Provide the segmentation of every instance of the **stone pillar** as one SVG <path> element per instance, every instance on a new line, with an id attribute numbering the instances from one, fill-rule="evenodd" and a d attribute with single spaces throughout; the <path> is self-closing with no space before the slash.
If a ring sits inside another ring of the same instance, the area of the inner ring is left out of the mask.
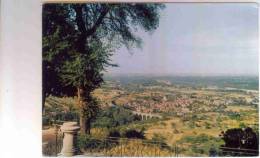
<path id="1" fill-rule="evenodd" d="M 61 129 L 62 133 L 64 134 L 62 150 L 61 151 L 60 156 L 64 156 L 68 157 L 77 154 L 78 150 L 77 145 L 76 147 L 77 139 L 77 134 L 80 129 L 80 128 L 77 124 L 77 122 L 67 122 L 63 124 L 60 129 Z"/>

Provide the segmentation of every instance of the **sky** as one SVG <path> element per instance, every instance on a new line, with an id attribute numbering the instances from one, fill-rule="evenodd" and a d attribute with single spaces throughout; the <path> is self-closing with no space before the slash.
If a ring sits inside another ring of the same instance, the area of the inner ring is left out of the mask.
<path id="1" fill-rule="evenodd" d="M 108 68 L 108 73 L 113 74 L 127 74 L 131 73 L 144 74 L 169 74 L 176 75 L 180 74 L 214 75 L 258 75 L 258 7 L 256 3 L 196 3 L 190 3 L 186 4 L 180 3 L 167 3 L 165 9 L 161 11 L 161 16 L 159 26 L 153 33 L 147 33 L 141 30 L 137 33 L 143 40 L 142 49 L 134 49 L 130 52 L 124 47 L 117 50 L 112 58 L 113 62 L 119 65 L 119 67 Z"/>

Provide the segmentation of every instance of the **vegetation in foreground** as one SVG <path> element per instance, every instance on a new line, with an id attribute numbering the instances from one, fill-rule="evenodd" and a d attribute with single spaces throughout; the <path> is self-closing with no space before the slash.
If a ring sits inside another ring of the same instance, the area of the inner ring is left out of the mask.
<path id="1" fill-rule="evenodd" d="M 255 140 L 258 140 L 258 106 L 256 106 L 258 93 L 253 91 L 233 90 L 232 91 L 219 89 L 207 89 L 203 87 L 195 87 L 171 85 L 164 86 L 164 83 L 150 85 L 150 84 L 139 83 L 139 86 L 131 84 L 120 84 L 117 82 L 108 81 L 103 87 L 95 91 L 93 95 L 97 97 L 102 104 L 101 110 L 92 124 L 91 137 L 98 139 L 105 139 L 110 137 L 127 138 L 134 138 L 151 141 L 159 141 L 168 146 L 173 147 L 177 144 L 182 150 L 178 151 L 184 155 L 198 155 L 205 156 L 210 154 L 219 153 L 226 154 L 220 147 L 235 147 L 255 149 L 251 146 L 230 146 L 227 142 L 231 142 L 223 136 L 224 132 L 232 137 L 237 141 L 239 138 L 241 141 L 246 137 L 242 134 L 237 138 L 233 137 L 234 133 L 229 131 L 237 131 L 240 133 L 246 129 L 248 129 Z M 48 97 L 47 102 L 56 102 L 58 105 L 51 103 L 46 106 L 46 116 L 50 117 L 51 111 L 56 110 L 63 113 L 64 120 L 71 118 L 77 118 L 77 107 L 73 106 L 74 98 L 66 98 Z M 168 110 L 166 113 L 164 108 L 156 108 L 159 110 L 154 112 L 163 116 L 163 119 L 155 119 L 141 120 L 141 118 L 131 113 L 140 105 L 141 109 L 147 109 L 151 110 L 152 106 L 159 105 L 163 106 L 167 103 L 173 106 L 167 106 Z M 180 98 L 190 99 L 192 102 L 183 102 L 180 107 L 178 103 Z M 127 134 L 127 130 L 135 134 L 139 133 L 139 137 L 132 137 Z M 161 96 L 167 96 L 166 99 Z M 247 141 L 252 143 L 252 140 Z M 258 145 L 258 142 L 253 143 Z M 233 152 L 233 155 L 237 153 Z"/>

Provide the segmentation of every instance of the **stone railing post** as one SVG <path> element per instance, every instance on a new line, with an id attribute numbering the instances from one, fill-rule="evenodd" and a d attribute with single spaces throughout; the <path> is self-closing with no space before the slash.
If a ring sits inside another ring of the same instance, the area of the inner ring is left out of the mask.
<path id="1" fill-rule="evenodd" d="M 67 122 L 63 124 L 60 129 L 64 135 L 62 149 L 60 154 L 58 155 L 63 156 L 69 157 L 67 156 L 72 156 L 76 155 L 78 151 L 77 144 L 77 134 L 80 129 L 80 128 L 77 124 L 77 122 Z"/>

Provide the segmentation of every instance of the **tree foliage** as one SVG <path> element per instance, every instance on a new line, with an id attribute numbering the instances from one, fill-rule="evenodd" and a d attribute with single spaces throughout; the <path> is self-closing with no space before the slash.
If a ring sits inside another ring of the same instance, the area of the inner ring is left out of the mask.
<path id="1" fill-rule="evenodd" d="M 43 103 L 46 95 L 62 95 L 73 96 L 78 95 L 78 105 L 84 109 L 81 114 L 85 114 L 89 106 L 87 103 L 91 102 L 93 99 L 91 92 L 102 84 L 103 80 L 103 73 L 108 66 L 117 66 L 112 64 L 110 58 L 115 50 L 123 45 L 129 49 L 135 46 L 141 47 L 141 39 L 135 33 L 138 28 L 148 31 L 153 31 L 158 27 L 159 21 L 159 12 L 165 5 L 149 3 L 148 4 L 132 3 L 114 4 L 102 3 L 88 3 L 86 4 L 44 4 L 43 9 Z"/>
<path id="2" fill-rule="evenodd" d="M 141 119 L 137 117 L 138 116 L 132 114 L 130 111 L 125 109 L 121 107 L 110 107 L 106 109 L 105 109 L 101 112 L 99 114 L 97 119 L 93 122 L 93 126 L 98 127 L 102 127 L 111 128 L 119 126 L 128 124 Z"/>
<path id="3" fill-rule="evenodd" d="M 222 151 L 223 151 L 224 155 L 227 154 L 235 156 L 239 155 L 241 156 L 256 155 L 254 154 L 258 155 L 259 142 L 259 138 L 258 134 L 253 131 L 250 127 L 248 127 L 244 129 L 238 128 L 229 129 L 225 132 L 222 132 L 221 137 L 224 140 L 225 144 L 221 147 L 224 147 Z M 239 152 L 235 149 L 243 149 L 243 152 L 241 153 L 237 153 Z M 235 148 L 233 149 L 228 149 L 230 148 Z"/>
<path id="4" fill-rule="evenodd" d="M 135 45 L 140 47 L 141 39 L 133 33 L 140 27 L 147 31 L 151 31 L 157 28 L 159 23 L 159 10 L 165 6 L 161 4 L 141 4 L 137 3 L 113 4 L 90 3 L 86 4 L 45 4 L 43 7 L 43 68 L 44 74 L 43 85 L 47 94 L 59 95 L 73 95 L 72 90 L 75 94 L 75 85 L 85 85 L 89 84 L 90 91 L 102 83 L 102 76 L 98 74 L 107 66 L 112 65 L 108 62 L 113 50 L 111 47 L 118 48 L 122 43 L 129 48 Z M 78 65 L 81 71 L 78 71 Z M 88 72 L 86 68 L 89 68 Z"/>

